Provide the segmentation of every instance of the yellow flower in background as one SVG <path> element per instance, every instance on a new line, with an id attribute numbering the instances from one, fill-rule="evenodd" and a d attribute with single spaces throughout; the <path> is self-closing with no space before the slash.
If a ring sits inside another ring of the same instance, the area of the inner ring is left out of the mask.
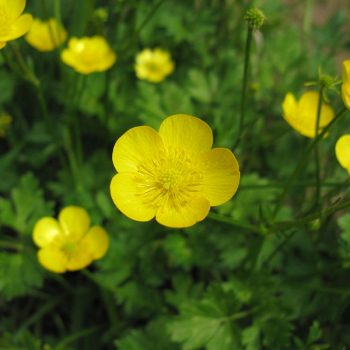
<path id="1" fill-rule="evenodd" d="M 26 4 L 26 0 L 0 0 L 0 49 L 4 47 L 7 42 L 18 38 L 22 36 L 29 30 L 32 23 L 32 16 L 29 14 L 22 14 Z"/>
<path id="2" fill-rule="evenodd" d="M 350 175 L 350 134 L 347 134 L 340 137 L 337 142 L 335 148 L 336 157 L 341 166 L 346 169 L 349 175 Z"/>
<path id="3" fill-rule="evenodd" d="M 0 112 L 0 137 L 4 137 L 6 135 L 6 131 L 10 124 L 11 124 L 12 120 L 11 116 L 6 113 L 2 112 Z"/>
<path id="4" fill-rule="evenodd" d="M 343 101 L 345 105 L 349 110 L 350 108 L 350 60 L 347 60 L 343 62 L 342 69 L 342 84 L 341 89 Z"/>
<path id="5" fill-rule="evenodd" d="M 54 18 L 45 21 L 35 18 L 31 27 L 25 38 L 28 43 L 38 50 L 44 52 L 51 51 L 58 47 L 65 41 L 67 37 L 67 33 L 63 26 Z"/>
<path id="6" fill-rule="evenodd" d="M 109 69 L 116 61 L 116 55 L 112 50 L 105 38 L 101 36 L 95 36 L 89 37 L 78 38 L 74 37 L 69 40 L 68 44 L 68 48 L 62 51 L 61 58 L 64 63 L 71 67 L 79 73 L 84 74 L 89 74 L 95 72 L 101 72 Z"/>
<path id="7" fill-rule="evenodd" d="M 158 83 L 162 81 L 170 74 L 174 71 L 174 63 L 171 58 L 169 52 L 157 48 L 153 50 L 149 49 L 145 49 L 136 56 L 136 60 L 135 69 L 136 75 L 139 79 L 146 80 L 153 83 Z"/>
<path id="8" fill-rule="evenodd" d="M 117 208 L 124 214 L 134 220 L 144 222 L 155 218 L 161 224 L 173 228 L 188 227 L 202 220 L 208 215 L 211 206 L 218 206 L 231 199 L 237 190 L 240 178 L 239 165 L 234 155 L 228 148 L 212 148 L 213 138 L 211 127 L 202 120 L 189 115 L 172 115 L 163 121 L 158 132 L 147 126 L 141 126 L 132 128 L 123 134 L 117 141 L 114 147 L 112 157 L 114 165 L 118 173 L 113 177 L 110 187 L 112 198 Z"/>
<path id="9" fill-rule="evenodd" d="M 90 227 L 90 218 L 85 209 L 74 206 L 68 206 L 61 211 L 57 220 L 51 217 L 45 217 L 39 220 L 36 224 L 33 231 L 33 240 L 40 249 L 38 252 L 38 260 L 43 267 L 53 272 L 60 273 L 82 269 L 89 265 L 92 261 L 103 257 L 108 249 L 109 241 L 106 231 L 101 226 L 94 226 Z"/>
<path id="10" fill-rule="evenodd" d="M 314 91 L 309 91 L 304 93 L 297 102 L 293 94 L 287 93 L 282 104 L 283 113 L 283 117 L 289 125 L 302 135 L 313 139 L 316 135 L 316 130 L 317 110 L 319 98 L 319 93 Z M 320 131 L 331 122 L 335 115 L 333 110 L 327 103 L 322 103 L 320 119 L 319 123 Z"/>

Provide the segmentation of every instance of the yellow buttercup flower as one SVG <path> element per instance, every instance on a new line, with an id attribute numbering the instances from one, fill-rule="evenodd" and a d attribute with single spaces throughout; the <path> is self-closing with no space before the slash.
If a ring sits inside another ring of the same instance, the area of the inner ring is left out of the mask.
<path id="1" fill-rule="evenodd" d="M 101 36 L 92 36 L 94 37 L 71 38 L 68 43 L 68 49 L 63 50 L 61 56 L 62 61 L 69 66 L 70 66 L 79 73 L 84 74 L 89 74 L 95 72 L 101 72 L 109 69 L 116 61 L 116 55 L 112 50 L 105 38 Z"/>
<path id="2" fill-rule="evenodd" d="M 6 131 L 10 124 L 11 124 L 12 120 L 11 116 L 6 113 L 0 112 L 0 137 L 4 137 L 6 135 Z"/>
<path id="3" fill-rule="evenodd" d="M 0 49 L 4 47 L 8 41 L 16 39 L 22 36 L 29 30 L 32 23 L 32 16 L 29 14 L 22 14 L 25 7 L 26 1 L 24 0 L 0 0 Z"/>
<path id="4" fill-rule="evenodd" d="M 335 147 L 335 151 L 337 159 L 341 166 L 346 169 L 349 175 L 350 175 L 350 134 L 346 134 L 346 135 L 341 136 L 338 140 Z"/>
<path id="5" fill-rule="evenodd" d="M 136 62 L 135 66 L 136 76 L 140 79 L 149 81 L 153 83 L 158 83 L 164 80 L 166 76 L 172 73 L 174 69 L 174 63 L 171 59 L 169 52 L 168 52 L 158 48 L 153 50 L 149 49 L 145 49 L 140 53 L 136 57 Z"/>
<path id="6" fill-rule="evenodd" d="M 43 267 L 53 272 L 60 273 L 82 269 L 89 265 L 92 261 L 103 257 L 108 249 L 109 241 L 106 231 L 101 226 L 94 226 L 90 227 L 90 218 L 85 209 L 74 206 L 69 206 L 61 210 L 57 221 L 54 217 L 45 217 L 39 220 L 36 224 L 33 231 L 33 240 L 40 249 L 38 252 L 38 260 Z"/>
<path id="7" fill-rule="evenodd" d="M 350 108 L 350 60 L 347 60 L 343 62 L 342 67 L 342 84 L 341 89 L 343 101 L 345 105 L 349 110 Z"/>
<path id="8" fill-rule="evenodd" d="M 316 130 L 317 110 L 319 98 L 319 93 L 314 91 L 308 91 L 302 95 L 299 101 L 296 100 L 293 94 L 287 93 L 282 104 L 283 113 L 283 117 L 289 125 L 302 135 L 313 139 L 316 135 Z M 320 119 L 319 122 L 320 130 L 327 126 L 334 117 L 334 111 L 328 104 L 322 103 Z"/>
<path id="9" fill-rule="evenodd" d="M 114 147 L 112 157 L 114 165 L 118 173 L 113 177 L 110 187 L 112 199 L 119 210 L 133 220 L 144 222 L 155 218 L 161 224 L 173 228 L 188 227 L 202 220 L 207 216 L 211 206 L 218 206 L 231 199 L 237 190 L 240 178 L 239 165 L 234 155 L 228 148 L 212 148 L 213 137 L 211 128 L 202 120 L 189 115 L 172 115 L 163 121 L 158 132 L 147 126 L 134 127 L 123 134 L 117 141 Z"/>
<path id="10" fill-rule="evenodd" d="M 67 37 L 67 33 L 62 24 L 58 22 L 54 17 L 46 21 L 35 18 L 31 27 L 31 28 L 25 37 L 26 41 L 35 48 L 40 51 L 46 52 L 51 51 L 58 47 L 65 41 Z"/>

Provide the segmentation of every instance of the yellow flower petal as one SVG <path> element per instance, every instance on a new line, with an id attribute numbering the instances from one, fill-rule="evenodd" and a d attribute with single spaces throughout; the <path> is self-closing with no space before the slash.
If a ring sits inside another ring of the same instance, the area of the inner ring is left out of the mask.
<path id="1" fill-rule="evenodd" d="M 140 166 L 147 160 L 151 161 L 154 158 L 164 149 L 163 143 L 157 132 L 153 129 L 147 126 L 141 126 L 139 127 L 134 127 L 123 134 L 117 141 L 114 147 L 112 157 L 113 163 L 117 171 L 122 172 L 137 172 Z"/>
<path id="2" fill-rule="evenodd" d="M 63 234 L 60 226 L 57 220 L 51 217 L 44 217 L 37 222 L 34 227 L 33 234 L 33 239 L 37 246 L 42 247 L 48 246 L 58 240 L 59 236 Z"/>
<path id="3" fill-rule="evenodd" d="M 5 42 L 1 42 L 0 40 L 0 49 L 4 48 L 5 47 L 7 43 Z"/>
<path id="4" fill-rule="evenodd" d="M 80 238 L 85 235 L 89 228 L 90 224 L 90 218 L 88 214 L 85 209 L 79 207 L 73 206 L 69 206 L 60 211 L 59 215 L 58 220 L 62 228 L 64 233 L 72 239 L 78 240 Z"/>
<path id="5" fill-rule="evenodd" d="M 229 149 L 223 148 L 214 148 L 203 156 L 203 180 L 202 178 L 203 188 L 202 193 L 204 197 L 208 199 L 211 206 L 216 206 L 224 203 L 230 199 L 236 192 L 238 188 L 240 178 L 239 165 L 233 153 Z"/>
<path id="6" fill-rule="evenodd" d="M 6 15 L 12 19 L 14 20 L 15 19 L 19 17 L 23 11 L 25 7 L 26 1 L 24 0 L 1 0 L 0 3 L 0 7 L 5 8 L 6 10 Z"/>
<path id="7" fill-rule="evenodd" d="M 198 153 L 208 151 L 211 149 L 213 141 L 212 131 L 208 124 L 196 117 L 183 114 L 178 114 L 166 118 L 162 123 L 159 130 L 159 133 L 164 142 L 166 148 L 182 149 L 188 152 Z"/>
<path id="8" fill-rule="evenodd" d="M 173 201 L 165 201 L 162 206 L 158 210 L 156 216 L 157 222 L 165 226 L 173 228 L 182 228 L 189 227 L 204 219 L 208 214 L 210 209 L 210 205 L 208 200 L 204 198 L 196 196 L 191 196 L 193 197 L 189 197 L 187 201 L 175 206 Z"/>
<path id="9" fill-rule="evenodd" d="M 29 14 L 25 14 L 21 16 L 13 23 L 12 22 L 9 32 L 5 35 L 0 35 L 0 41 L 8 41 L 19 38 L 21 36 L 28 32 L 31 26 L 32 22 L 32 16 Z"/>
<path id="10" fill-rule="evenodd" d="M 87 246 L 89 251 L 92 256 L 93 259 L 99 259 L 103 257 L 106 253 L 109 245 L 109 240 L 107 232 L 101 227 L 99 226 L 92 226 L 94 227 L 90 228 L 88 232 L 84 238 L 83 237 L 82 243 Z"/>
<path id="11" fill-rule="evenodd" d="M 60 273 L 62 273 L 66 271 L 67 263 L 67 258 L 66 256 L 61 250 L 57 249 L 43 248 L 38 251 L 38 258 L 39 262 L 44 268 L 53 272 Z"/>
<path id="12" fill-rule="evenodd" d="M 82 269 L 86 267 L 92 262 L 93 258 L 92 254 L 89 250 L 89 246 L 83 240 L 79 243 L 78 243 L 73 252 L 69 255 L 67 263 L 67 270 L 72 271 L 74 271 Z"/>
<path id="13" fill-rule="evenodd" d="M 350 108 L 350 60 L 347 60 L 343 62 L 342 69 L 342 77 L 343 83 L 341 87 L 341 89 L 343 101 L 345 105 L 349 110 Z"/>
<path id="14" fill-rule="evenodd" d="M 341 166 L 347 170 L 350 176 L 350 134 L 348 134 L 340 137 L 337 142 L 335 148 L 336 155 L 337 159 Z"/>
<path id="15" fill-rule="evenodd" d="M 110 187 L 111 195 L 113 201 L 117 208 L 125 215 L 134 220 L 143 222 L 151 220 L 155 216 L 156 212 L 156 208 L 151 203 L 147 202 L 147 196 L 144 195 L 147 194 L 147 188 L 140 186 L 135 181 L 132 174 L 126 173 L 119 173 L 113 177 L 111 183 Z"/>

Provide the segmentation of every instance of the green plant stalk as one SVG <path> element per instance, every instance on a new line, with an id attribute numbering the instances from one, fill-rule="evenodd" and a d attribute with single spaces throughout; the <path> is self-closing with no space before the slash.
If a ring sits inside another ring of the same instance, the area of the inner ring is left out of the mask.
<path id="1" fill-rule="evenodd" d="M 238 145 L 240 141 L 241 136 L 244 125 L 245 110 L 248 80 L 249 67 L 250 59 L 251 48 L 252 36 L 253 29 L 248 26 L 246 41 L 245 47 L 244 60 L 244 64 L 242 84 L 241 95 L 240 107 L 240 111 L 238 123 L 238 128 L 236 140 L 233 148 L 235 149 Z"/>
<path id="2" fill-rule="evenodd" d="M 10 249 L 18 251 L 22 251 L 24 249 L 24 245 L 19 243 L 12 242 L 0 240 L 0 248 L 6 249 Z"/>
<path id="3" fill-rule="evenodd" d="M 339 111 L 333 120 L 326 126 L 322 130 L 309 144 L 300 160 L 289 178 L 283 191 L 279 197 L 276 204 L 275 208 L 273 212 L 273 217 L 277 217 L 276 216 L 281 208 L 286 197 L 293 184 L 303 170 L 306 163 L 312 151 L 321 138 L 324 136 L 337 121 L 340 120 L 346 111 L 345 107 L 340 111 Z"/>
<path id="4" fill-rule="evenodd" d="M 315 199 L 315 207 L 318 208 L 319 206 L 321 190 L 321 184 L 320 163 L 319 146 L 319 142 L 316 142 L 315 145 L 314 149 L 315 153 L 315 184 L 316 188 Z M 323 97 L 324 85 L 321 83 L 318 102 L 316 120 L 315 131 L 315 135 L 319 135 L 320 123 L 320 119 L 322 107 Z"/>
<path id="5" fill-rule="evenodd" d="M 306 0 L 305 5 L 304 17 L 303 26 L 303 30 L 305 34 L 306 35 L 308 36 L 310 32 L 311 26 L 312 16 L 313 14 L 314 0 Z"/>

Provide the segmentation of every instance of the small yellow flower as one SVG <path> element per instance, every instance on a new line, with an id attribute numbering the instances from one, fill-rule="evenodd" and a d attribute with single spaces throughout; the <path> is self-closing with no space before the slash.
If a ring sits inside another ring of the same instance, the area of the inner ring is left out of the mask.
<path id="1" fill-rule="evenodd" d="M 16 39 L 22 36 L 29 30 L 32 23 L 32 16 L 29 14 L 22 14 L 25 7 L 26 1 L 24 0 L 0 0 L 0 49 L 4 47 L 8 41 Z"/>
<path id="2" fill-rule="evenodd" d="M 35 18 L 31 27 L 25 38 L 28 43 L 38 50 L 44 52 L 51 51 L 58 47 L 65 41 L 67 37 L 67 33 L 62 24 L 58 22 L 54 17 L 46 21 Z"/>
<path id="3" fill-rule="evenodd" d="M 157 48 L 153 50 L 149 49 L 145 49 L 136 56 L 136 62 L 135 67 L 136 75 L 139 79 L 146 80 L 153 83 L 158 83 L 164 80 L 167 75 L 171 74 L 174 70 L 174 63 L 171 59 L 169 52 Z"/>
<path id="4" fill-rule="evenodd" d="M 282 104 L 283 113 L 283 117 L 289 125 L 302 135 L 310 138 L 314 138 L 316 134 L 316 128 L 317 110 L 319 98 L 319 93 L 314 91 L 308 91 L 302 95 L 299 101 L 296 100 L 293 94 L 287 93 Z M 322 103 L 320 119 L 319 125 L 321 130 L 330 123 L 334 116 L 334 111 L 328 104 Z"/>
<path id="5" fill-rule="evenodd" d="M 0 113 L 0 137 L 4 137 L 6 135 L 6 131 L 10 124 L 11 124 L 12 120 L 11 116 L 5 113 L 1 112 Z"/>
<path id="6" fill-rule="evenodd" d="M 173 115 L 163 121 L 158 132 L 147 126 L 141 126 L 132 128 L 123 134 L 117 141 L 114 147 L 112 157 L 114 165 L 118 173 L 113 177 L 110 187 L 112 199 L 119 210 L 133 220 L 144 222 L 155 218 L 160 224 L 170 227 L 189 227 L 202 220 L 207 216 L 211 206 L 218 206 L 229 200 L 236 193 L 239 183 L 240 175 L 238 163 L 234 155 L 228 148 L 212 148 L 213 138 L 211 127 L 202 120 L 189 115 Z"/>
<path id="7" fill-rule="evenodd" d="M 116 55 L 112 50 L 105 38 L 101 36 L 95 36 L 91 37 L 78 38 L 74 37 L 69 40 L 68 45 L 68 49 L 62 50 L 61 58 L 64 63 L 71 67 L 79 73 L 84 74 L 89 74 L 95 72 L 101 72 L 109 69 L 116 61 Z"/>
<path id="8" fill-rule="evenodd" d="M 349 110 L 350 108 L 350 60 L 347 60 L 343 62 L 342 69 L 342 84 L 341 89 L 343 101 L 345 105 Z"/>
<path id="9" fill-rule="evenodd" d="M 94 226 L 90 227 L 90 218 L 85 209 L 74 206 L 69 206 L 61 210 L 57 221 L 54 217 L 45 217 L 39 220 L 36 224 L 33 231 L 33 240 L 40 249 L 38 252 L 38 260 L 43 267 L 53 272 L 60 273 L 82 269 L 89 265 L 92 261 L 103 257 L 108 249 L 109 241 L 106 231 L 101 226 Z"/>
<path id="10" fill-rule="evenodd" d="M 335 147 L 335 151 L 337 159 L 341 166 L 346 169 L 349 175 L 350 175 L 350 134 L 346 134 L 346 135 L 341 136 L 338 140 Z"/>

